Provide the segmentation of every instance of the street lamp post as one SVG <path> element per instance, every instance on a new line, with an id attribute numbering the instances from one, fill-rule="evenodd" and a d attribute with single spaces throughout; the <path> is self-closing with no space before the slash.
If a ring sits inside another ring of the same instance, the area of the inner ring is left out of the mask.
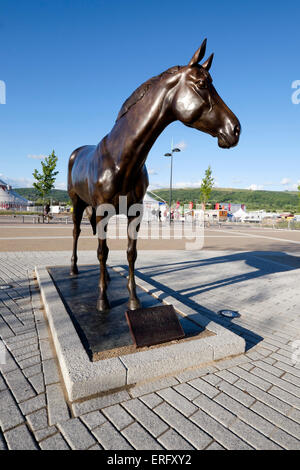
<path id="1" fill-rule="evenodd" d="M 169 200 L 169 222 L 171 225 L 171 211 L 172 193 L 172 180 L 173 162 L 173 154 L 174 152 L 178 152 L 182 151 L 178 148 L 173 148 L 171 151 L 171 153 L 167 153 L 163 155 L 167 157 L 171 157 L 170 164 L 170 181 Z"/>

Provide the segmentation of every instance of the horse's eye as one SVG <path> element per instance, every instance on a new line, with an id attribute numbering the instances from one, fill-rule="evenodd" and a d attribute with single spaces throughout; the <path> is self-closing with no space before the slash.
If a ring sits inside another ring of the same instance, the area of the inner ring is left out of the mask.
<path id="1" fill-rule="evenodd" d="M 207 84 L 205 80 L 199 80 L 197 83 L 197 87 L 200 88 L 207 88 Z"/>

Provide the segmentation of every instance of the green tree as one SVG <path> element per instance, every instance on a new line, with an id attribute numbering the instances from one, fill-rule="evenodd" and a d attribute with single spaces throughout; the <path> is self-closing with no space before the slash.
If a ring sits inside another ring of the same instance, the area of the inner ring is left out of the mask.
<path id="1" fill-rule="evenodd" d="M 52 153 L 41 162 L 42 167 L 42 171 L 40 174 L 36 168 L 33 173 L 33 177 L 35 178 L 36 182 L 33 183 L 34 188 L 36 189 L 41 199 L 44 203 L 52 188 L 54 188 L 54 185 L 58 171 L 55 171 L 56 166 L 58 158 L 55 154 L 55 152 L 53 149 Z"/>
<path id="2" fill-rule="evenodd" d="M 205 172 L 205 176 L 202 180 L 200 191 L 201 195 L 200 198 L 203 206 L 203 210 L 205 210 L 206 206 L 207 203 L 210 197 L 214 182 L 214 178 L 212 176 L 212 170 L 210 164 Z"/>

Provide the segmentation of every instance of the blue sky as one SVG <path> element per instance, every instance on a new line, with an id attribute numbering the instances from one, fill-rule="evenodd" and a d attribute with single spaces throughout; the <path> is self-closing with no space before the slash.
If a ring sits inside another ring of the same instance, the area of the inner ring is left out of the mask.
<path id="1" fill-rule="evenodd" d="M 162 155 L 170 150 L 171 140 L 182 145 L 183 151 L 174 155 L 174 184 L 178 186 L 197 186 L 210 163 L 218 187 L 229 187 L 285 190 L 293 189 L 300 179 L 299 162 L 300 106 L 292 103 L 292 82 L 300 79 L 299 55 L 300 33 L 300 4 L 295 1 L 276 2 L 255 0 L 251 2 L 232 1 L 156 0 L 117 0 L 109 2 L 100 0 L 56 0 L 38 1 L 0 0 L 0 79 L 6 83 L 6 104 L 0 104 L 0 178 L 8 180 L 16 186 L 31 186 L 33 169 L 40 167 L 39 156 L 49 154 L 54 149 L 59 158 L 57 184 L 58 189 L 66 186 L 67 161 L 72 150 L 81 145 L 98 143 L 111 129 L 122 103 L 141 83 L 171 66 L 187 64 L 204 37 L 208 38 L 207 55 L 214 51 L 215 56 L 211 71 L 215 87 L 223 99 L 239 118 L 242 126 L 242 133 L 239 146 L 229 150 L 220 149 L 212 137 L 189 128 L 178 122 L 172 124 L 162 133 L 151 150 L 147 162 L 152 188 L 169 186 L 169 160 Z"/>

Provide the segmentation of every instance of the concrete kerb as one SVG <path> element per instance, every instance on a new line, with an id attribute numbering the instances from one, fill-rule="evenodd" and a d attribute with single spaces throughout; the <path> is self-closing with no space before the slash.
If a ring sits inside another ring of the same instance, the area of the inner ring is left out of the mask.
<path id="1" fill-rule="evenodd" d="M 232 332 L 210 320 L 171 296 L 167 295 L 136 275 L 136 284 L 155 298 L 163 298 L 163 303 L 173 304 L 176 311 L 183 316 L 187 316 L 214 335 L 202 338 L 174 344 L 154 349 L 102 360 L 92 363 L 82 344 L 70 317 L 45 266 L 37 266 L 35 270 L 58 359 L 69 400 L 73 401 L 101 393 L 106 392 L 158 378 L 167 375 L 179 373 L 185 369 L 203 365 L 219 359 L 245 352 L 245 340 Z M 127 270 L 119 266 L 111 267 L 121 275 L 127 276 Z"/>

